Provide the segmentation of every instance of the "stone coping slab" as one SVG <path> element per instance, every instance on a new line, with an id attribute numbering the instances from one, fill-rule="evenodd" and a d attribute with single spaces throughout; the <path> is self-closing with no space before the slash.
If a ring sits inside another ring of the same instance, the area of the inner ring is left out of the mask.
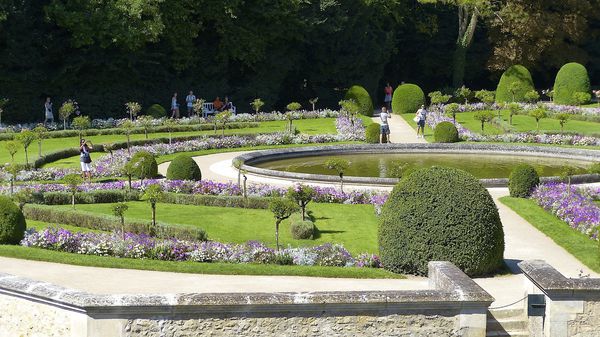
<path id="1" fill-rule="evenodd" d="M 567 278 L 553 267 L 542 260 L 529 260 L 520 262 L 518 265 L 521 269 L 527 278 L 546 294 L 551 297 L 567 296 L 574 297 L 578 295 L 594 295 L 600 298 L 600 278 Z"/>
<path id="2" fill-rule="evenodd" d="M 0 273 L 0 294 L 18 297 L 92 315 L 109 315 L 133 313 L 158 314 L 168 312 L 186 313 L 211 312 L 275 312 L 287 309 L 306 311 L 313 311 L 328 307 L 338 310 L 380 310 L 382 304 L 391 309 L 402 310 L 427 310 L 444 308 L 457 309 L 488 307 L 495 299 L 454 265 L 448 262 L 429 262 L 429 273 L 431 290 L 397 291 L 368 291 L 285 293 L 240 293 L 152 294 L 143 295 L 133 294 L 95 294 L 8 274 Z"/>
<path id="3" fill-rule="evenodd" d="M 454 144 L 427 143 L 423 144 L 353 144 L 264 150 L 244 154 L 237 157 L 232 161 L 239 164 L 241 169 L 256 175 L 298 181 L 309 181 L 335 183 L 339 182 L 339 177 L 330 175 L 312 174 L 288 172 L 259 168 L 252 165 L 274 160 L 296 158 L 307 156 L 330 156 L 348 154 L 417 153 L 486 154 L 525 156 L 550 157 L 595 162 L 600 156 L 600 151 L 583 149 L 533 146 L 513 146 L 494 144 L 482 144 L 462 143 Z M 392 178 L 366 177 L 345 176 L 343 182 L 353 184 L 387 186 L 395 186 L 400 179 Z M 594 174 L 574 175 L 570 181 L 575 184 L 596 182 L 600 182 L 600 175 Z M 508 178 L 499 178 L 497 179 L 481 179 L 482 184 L 487 187 L 508 187 Z M 560 177 L 542 177 L 541 181 L 555 181 Z"/>

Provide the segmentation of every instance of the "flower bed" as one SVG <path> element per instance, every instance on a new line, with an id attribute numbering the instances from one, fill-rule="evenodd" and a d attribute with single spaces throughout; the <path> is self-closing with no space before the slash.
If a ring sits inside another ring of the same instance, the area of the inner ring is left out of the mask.
<path id="1" fill-rule="evenodd" d="M 585 190 L 581 190 L 574 186 L 569 186 L 562 183 L 549 183 L 538 186 L 534 191 L 531 197 L 539 205 L 547 211 L 552 213 L 575 229 L 597 240 L 600 223 L 600 207 L 594 203 L 590 193 L 598 193 Z"/>
<path id="2" fill-rule="evenodd" d="M 360 267 L 381 268 L 380 258 L 372 254 L 364 254 L 354 257 L 340 244 L 324 244 L 319 246 L 295 248 L 289 247 L 278 252 L 259 242 L 251 241 L 244 244 L 230 244 L 208 241 L 201 242 L 185 241 L 173 239 L 166 240 L 158 239 L 145 235 L 126 233 L 124 237 L 116 233 L 76 233 L 60 228 L 47 228 L 41 231 L 29 229 L 21 242 L 22 246 L 39 248 L 79 254 L 128 258 L 174 261 L 215 262 L 240 263 L 276 264 L 315 266 Z"/>

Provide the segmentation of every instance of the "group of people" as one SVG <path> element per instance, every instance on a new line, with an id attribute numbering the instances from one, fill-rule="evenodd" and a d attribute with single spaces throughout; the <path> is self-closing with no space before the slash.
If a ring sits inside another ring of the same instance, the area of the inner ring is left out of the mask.
<path id="1" fill-rule="evenodd" d="M 54 123 L 54 119 L 53 104 L 50 97 L 47 97 L 45 102 L 44 105 L 44 126 Z M 75 101 L 71 99 L 70 99 L 66 101 L 69 102 L 73 104 L 74 108 L 74 112 L 76 116 L 80 116 L 81 114 L 78 103 Z"/>
<path id="2" fill-rule="evenodd" d="M 188 92 L 190 93 L 186 96 L 185 100 L 187 116 L 191 117 L 198 113 L 202 113 L 202 111 L 195 111 L 194 103 L 197 99 L 192 90 Z M 228 97 L 226 95 L 223 102 L 218 95 L 213 102 L 214 110 L 220 112 L 225 110 L 229 110 L 233 109 L 233 104 L 230 102 Z M 177 92 L 175 92 L 172 97 L 171 102 L 171 118 L 180 118 L 180 112 Z"/>
<path id="3" fill-rule="evenodd" d="M 381 122 L 380 131 L 381 143 L 391 143 L 390 138 L 390 131 L 389 124 L 388 120 L 392 118 L 391 114 L 386 106 L 382 106 L 379 117 Z M 425 124 L 427 117 L 427 110 L 423 104 L 419 110 L 415 113 L 414 120 L 417 124 L 417 138 L 424 138 L 424 134 Z"/>

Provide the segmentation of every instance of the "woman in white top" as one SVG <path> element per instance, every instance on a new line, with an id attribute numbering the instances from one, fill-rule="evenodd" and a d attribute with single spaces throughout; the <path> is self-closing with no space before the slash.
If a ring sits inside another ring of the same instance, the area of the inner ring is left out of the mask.
<path id="1" fill-rule="evenodd" d="M 420 138 L 424 138 L 424 131 L 427 114 L 427 112 L 424 105 L 422 105 L 420 109 L 416 112 L 416 118 L 418 118 L 417 125 L 418 126 L 417 131 L 417 138 L 422 137 Z M 421 134 L 419 137 L 419 132 L 421 132 Z"/>
<path id="2" fill-rule="evenodd" d="M 174 93 L 173 97 L 172 95 L 172 99 L 171 106 L 172 114 L 171 118 L 178 118 L 180 117 L 179 110 L 179 105 L 177 102 L 177 93 Z"/>
<path id="3" fill-rule="evenodd" d="M 53 123 L 54 121 L 52 107 L 52 103 L 50 97 L 47 97 L 46 101 L 44 105 L 45 111 L 45 119 L 44 123 L 45 127 L 48 123 Z"/>

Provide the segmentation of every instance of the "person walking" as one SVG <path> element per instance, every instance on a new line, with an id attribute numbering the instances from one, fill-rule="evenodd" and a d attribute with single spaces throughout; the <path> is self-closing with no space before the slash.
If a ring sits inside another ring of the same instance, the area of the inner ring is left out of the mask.
<path id="1" fill-rule="evenodd" d="M 393 117 L 389 113 L 386 107 L 385 106 L 381 108 L 381 112 L 379 116 L 379 117 L 381 121 L 380 131 L 381 137 L 381 143 L 391 143 L 390 138 L 390 130 L 388 122 L 388 119 L 390 119 Z"/>
<path id="2" fill-rule="evenodd" d="M 393 90 L 389 82 L 388 82 L 385 88 L 384 89 L 385 96 L 384 97 L 384 102 L 387 110 L 390 111 L 391 111 L 391 106 Z"/>
<path id="3" fill-rule="evenodd" d="M 417 138 L 424 138 L 424 134 L 425 124 L 427 116 L 427 112 L 424 105 L 422 105 L 420 109 L 416 112 L 415 119 L 417 122 L 417 127 L 418 125 L 417 132 Z M 420 137 L 419 135 L 419 130 L 421 133 Z"/>
<path id="4" fill-rule="evenodd" d="M 172 113 L 171 118 L 177 118 L 177 120 L 180 116 L 179 111 L 179 105 L 177 101 L 177 93 L 175 92 L 172 97 L 171 105 L 171 109 Z"/>
<path id="5" fill-rule="evenodd" d="M 47 126 L 47 124 L 52 123 L 54 123 L 53 111 L 53 107 L 50 96 L 49 98 L 48 96 L 47 98 L 44 105 L 45 113 L 45 117 L 44 126 Z"/>
<path id="6" fill-rule="evenodd" d="M 87 180 L 91 181 L 91 165 L 92 160 L 91 159 L 90 150 L 93 149 L 92 145 L 87 143 L 85 139 L 81 139 L 80 144 L 80 161 L 82 172 L 82 176 L 84 180 L 89 179 Z"/>
<path id="7" fill-rule="evenodd" d="M 196 97 L 193 93 L 193 91 L 190 91 L 188 95 L 186 97 L 186 104 L 188 117 L 192 117 L 194 114 L 194 109 L 193 104 L 196 99 Z"/>

